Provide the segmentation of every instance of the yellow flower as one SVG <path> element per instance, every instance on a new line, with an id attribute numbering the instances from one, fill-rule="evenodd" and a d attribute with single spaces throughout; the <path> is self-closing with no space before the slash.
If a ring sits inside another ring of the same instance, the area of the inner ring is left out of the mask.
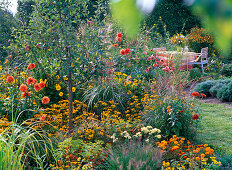
<path id="1" fill-rule="evenodd" d="M 72 87 L 72 92 L 75 92 L 76 90 L 76 88 L 74 87 Z"/>
<path id="2" fill-rule="evenodd" d="M 56 84 L 56 89 L 57 91 L 61 90 L 61 86 L 58 84 Z"/>
<path id="3" fill-rule="evenodd" d="M 60 91 L 59 96 L 63 96 L 63 92 L 61 92 Z"/>

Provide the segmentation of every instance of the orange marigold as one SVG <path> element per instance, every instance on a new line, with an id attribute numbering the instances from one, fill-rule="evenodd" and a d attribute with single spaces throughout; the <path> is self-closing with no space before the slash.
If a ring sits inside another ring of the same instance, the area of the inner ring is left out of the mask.
<path id="1" fill-rule="evenodd" d="M 40 117 L 40 121 L 45 121 L 47 115 L 45 114 L 44 114 Z"/>
<path id="2" fill-rule="evenodd" d="M 122 41 L 122 38 L 121 37 L 117 37 L 117 41 L 120 42 Z"/>
<path id="3" fill-rule="evenodd" d="M 125 50 L 121 50 L 120 53 L 121 55 L 125 55 Z"/>
<path id="4" fill-rule="evenodd" d="M 122 33 L 117 33 L 117 37 L 122 37 Z"/>
<path id="5" fill-rule="evenodd" d="M 35 64 L 33 63 L 31 64 L 30 65 L 30 69 L 34 69 L 35 68 Z"/>
<path id="6" fill-rule="evenodd" d="M 30 76 L 27 80 L 27 85 L 33 85 L 35 83 L 35 79 L 31 77 Z"/>
<path id="7" fill-rule="evenodd" d="M 39 83 L 36 83 L 34 86 L 35 91 L 37 91 L 37 92 L 41 90 L 41 87 Z"/>
<path id="8" fill-rule="evenodd" d="M 24 84 L 22 84 L 19 89 L 20 89 L 21 92 L 27 92 L 27 86 Z"/>
<path id="9" fill-rule="evenodd" d="M 41 89 L 45 87 L 45 83 L 44 82 L 40 82 L 39 84 L 41 88 Z"/>
<path id="10" fill-rule="evenodd" d="M 198 92 L 194 92 L 193 91 L 192 96 L 197 97 L 199 96 L 199 93 Z"/>
<path id="11" fill-rule="evenodd" d="M 194 114 L 192 117 L 193 120 L 195 120 L 199 119 L 199 115 L 198 114 Z"/>
<path id="12" fill-rule="evenodd" d="M 13 76 L 8 76 L 7 78 L 7 82 L 10 83 L 12 83 L 14 80 Z"/>
<path id="13" fill-rule="evenodd" d="M 48 104 L 50 101 L 49 97 L 45 96 L 41 99 L 41 100 L 43 104 Z"/>

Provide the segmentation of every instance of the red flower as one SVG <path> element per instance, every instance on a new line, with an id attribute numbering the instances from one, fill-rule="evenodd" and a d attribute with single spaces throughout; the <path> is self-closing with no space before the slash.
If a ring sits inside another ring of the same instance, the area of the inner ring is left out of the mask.
<path id="1" fill-rule="evenodd" d="M 45 121 L 47 115 L 45 114 L 44 114 L 40 117 L 40 121 Z"/>
<path id="2" fill-rule="evenodd" d="M 114 44 L 114 47 L 118 47 L 118 44 Z"/>
<path id="3" fill-rule="evenodd" d="M 26 92 L 22 94 L 22 96 L 24 99 L 27 95 L 29 98 L 30 94 L 29 92 Z"/>
<path id="4" fill-rule="evenodd" d="M 35 80 L 36 81 L 34 78 L 30 77 L 27 79 L 27 85 L 31 85 L 35 84 Z"/>
<path id="5" fill-rule="evenodd" d="M 117 37 L 122 37 L 122 33 L 117 33 Z"/>
<path id="6" fill-rule="evenodd" d="M 184 113 L 184 110 L 181 110 L 180 113 Z"/>
<path id="7" fill-rule="evenodd" d="M 21 92 L 27 92 L 27 86 L 24 84 L 22 84 L 19 89 L 20 89 Z"/>
<path id="8" fill-rule="evenodd" d="M 41 89 L 45 87 L 45 83 L 44 82 L 40 82 L 39 84 L 41 88 Z"/>
<path id="9" fill-rule="evenodd" d="M 201 93 L 200 92 L 201 97 L 206 98 L 207 96 L 205 94 Z"/>
<path id="10" fill-rule="evenodd" d="M 192 96 L 197 97 L 199 96 L 199 93 L 198 92 L 194 92 L 193 91 Z"/>
<path id="11" fill-rule="evenodd" d="M 130 50 L 128 47 L 125 51 L 126 55 L 127 54 L 131 51 Z"/>
<path id="12" fill-rule="evenodd" d="M 31 64 L 30 65 L 30 69 L 34 69 L 35 68 L 35 64 L 33 63 Z"/>
<path id="13" fill-rule="evenodd" d="M 198 120 L 199 119 L 199 115 L 198 114 L 194 114 L 192 117 L 193 120 Z"/>
<path id="14" fill-rule="evenodd" d="M 41 99 L 41 100 L 43 104 L 48 104 L 50 101 L 49 97 L 45 96 Z"/>
<path id="15" fill-rule="evenodd" d="M 7 78 L 7 82 L 10 83 L 12 83 L 14 80 L 13 76 L 8 76 Z"/>
<path id="16" fill-rule="evenodd" d="M 120 42 L 122 41 L 122 38 L 121 37 L 117 37 L 117 41 Z"/>
<path id="17" fill-rule="evenodd" d="M 34 86 L 35 91 L 37 91 L 37 92 L 41 90 L 41 87 L 39 83 L 36 83 Z"/>
<path id="18" fill-rule="evenodd" d="M 125 55 L 125 50 L 121 50 L 120 53 L 121 55 Z"/>

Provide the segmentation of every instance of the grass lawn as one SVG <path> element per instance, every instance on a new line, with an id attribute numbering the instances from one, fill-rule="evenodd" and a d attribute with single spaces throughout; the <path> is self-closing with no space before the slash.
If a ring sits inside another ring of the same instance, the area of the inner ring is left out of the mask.
<path id="1" fill-rule="evenodd" d="M 199 132 L 197 137 L 200 142 L 205 143 L 206 143 L 212 146 L 216 149 L 220 151 L 222 151 L 226 154 L 232 155 L 232 109 L 219 104 L 213 104 L 201 103 L 199 104 L 201 111 L 201 120 L 199 128 Z"/>

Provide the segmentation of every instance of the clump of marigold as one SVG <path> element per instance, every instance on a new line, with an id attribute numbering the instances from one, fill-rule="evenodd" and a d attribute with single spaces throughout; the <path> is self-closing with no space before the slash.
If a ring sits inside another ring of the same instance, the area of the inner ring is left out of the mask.
<path id="1" fill-rule="evenodd" d="M 12 83 L 14 81 L 14 77 L 12 76 L 7 76 L 7 81 L 8 83 Z"/>
<path id="2" fill-rule="evenodd" d="M 199 93 L 198 92 L 194 92 L 193 91 L 192 96 L 197 97 L 199 96 Z"/>
<path id="3" fill-rule="evenodd" d="M 43 105 L 44 104 L 48 104 L 50 101 L 49 97 L 45 96 L 41 99 Z"/>
<path id="4" fill-rule="evenodd" d="M 24 84 L 22 84 L 19 89 L 20 89 L 21 92 L 27 92 L 27 86 Z"/>

